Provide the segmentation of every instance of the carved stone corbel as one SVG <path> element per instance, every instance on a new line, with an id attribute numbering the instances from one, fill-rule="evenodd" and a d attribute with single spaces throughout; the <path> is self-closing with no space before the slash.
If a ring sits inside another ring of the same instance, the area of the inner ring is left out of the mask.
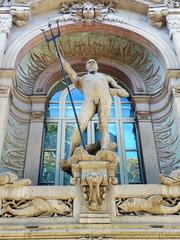
<path id="1" fill-rule="evenodd" d="M 22 27 L 26 25 L 28 20 L 29 20 L 31 16 L 30 7 L 28 6 L 26 6 L 14 4 L 11 7 L 10 14 L 12 15 L 13 19 L 13 23 L 18 27 Z"/>
<path id="2" fill-rule="evenodd" d="M 44 111 L 33 111 L 31 112 L 32 120 L 33 121 L 43 121 L 44 119 Z"/>
<path id="3" fill-rule="evenodd" d="M 168 10 L 166 5 L 164 4 L 157 4 L 159 5 L 155 4 L 157 5 L 150 6 L 148 11 L 148 15 L 149 21 L 154 27 L 161 28 L 165 25 L 166 21 L 166 17 L 168 13 Z"/>
<path id="4" fill-rule="evenodd" d="M 83 186 L 84 194 L 84 198 L 88 203 L 88 208 L 91 210 L 97 210 L 101 208 L 102 206 L 103 201 L 105 200 L 106 188 L 108 184 L 107 185 L 107 181 L 105 181 L 105 176 L 100 172 L 95 172 L 95 171 L 86 175 L 84 179 L 81 179 L 81 185 Z"/>
<path id="5" fill-rule="evenodd" d="M 139 120 L 150 120 L 150 112 L 148 111 L 137 111 L 136 114 Z"/>

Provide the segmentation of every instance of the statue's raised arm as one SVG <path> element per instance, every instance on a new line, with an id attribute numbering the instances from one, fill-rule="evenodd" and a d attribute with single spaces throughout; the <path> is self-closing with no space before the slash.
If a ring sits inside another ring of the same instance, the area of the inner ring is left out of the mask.
<path id="1" fill-rule="evenodd" d="M 116 95 L 120 97 L 129 97 L 129 93 L 124 89 L 118 85 L 116 81 L 111 77 L 110 76 L 106 76 L 106 78 L 109 84 L 110 88 L 110 92 L 111 96 L 115 96 Z"/>
<path id="2" fill-rule="evenodd" d="M 80 87 L 79 85 L 80 83 L 79 78 L 77 74 L 71 66 L 64 58 L 61 54 L 61 58 L 64 69 L 69 76 L 70 79 L 75 86 L 75 87 L 79 88 Z"/>

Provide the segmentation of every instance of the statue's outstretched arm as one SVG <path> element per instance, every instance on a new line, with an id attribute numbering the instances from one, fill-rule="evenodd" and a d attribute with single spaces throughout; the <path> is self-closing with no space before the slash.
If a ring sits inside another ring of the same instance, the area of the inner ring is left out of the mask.
<path id="1" fill-rule="evenodd" d="M 123 97 L 128 97 L 129 95 L 129 94 L 126 90 L 119 86 L 115 80 L 111 77 L 110 76 L 106 76 L 107 80 L 109 84 L 112 88 L 110 88 L 110 94 L 113 96 L 118 95 L 116 96 Z"/>
<path id="2" fill-rule="evenodd" d="M 68 62 L 64 59 L 62 55 L 61 56 L 61 57 L 64 69 L 67 73 L 68 74 L 70 79 L 75 86 L 78 87 L 79 87 L 80 82 L 79 79 L 78 75 L 77 74 Z"/>

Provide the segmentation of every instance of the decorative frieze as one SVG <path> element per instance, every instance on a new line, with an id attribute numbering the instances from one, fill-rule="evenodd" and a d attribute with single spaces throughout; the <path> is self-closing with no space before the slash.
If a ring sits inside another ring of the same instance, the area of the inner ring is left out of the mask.
<path id="1" fill-rule="evenodd" d="M 0 186 L 1 190 L 0 203 L 0 218 L 13 217 L 38 217 L 42 216 L 47 217 L 53 217 L 72 216 L 72 206 L 73 202 L 72 199 L 63 200 L 59 199 L 52 199 L 52 197 L 50 194 L 47 199 L 47 197 L 39 197 L 38 192 L 28 198 L 26 194 L 22 194 L 21 198 L 19 195 L 19 190 L 24 189 L 22 192 L 26 193 L 25 187 L 31 184 L 31 179 L 20 179 L 14 174 L 10 172 L 5 172 L 0 174 Z M 12 194 L 5 194 L 9 189 Z M 34 190 L 37 191 L 39 190 Z"/>
<path id="2" fill-rule="evenodd" d="M 149 22 L 155 27 L 160 28 L 164 26 L 166 22 L 166 17 L 168 13 L 168 9 L 166 5 L 165 4 L 161 4 L 159 5 L 151 5 L 153 6 L 149 7 L 148 14 Z"/>
<path id="3" fill-rule="evenodd" d="M 127 215 L 128 214 L 133 215 L 131 214 L 138 215 L 148 214 L 155 215 L 172 215 L 178 213 L 180 210 L 180 201 L 177 202 L 179 203 L 174 202 L 174 206 L 171 206 L 168 200 L 159 195 L 153 195 L 155 196 L 147 197 L 134 197 L 122 199 L 123 198 L 116 199 L 117 215 L 120 216 L 125 214 Z"/>

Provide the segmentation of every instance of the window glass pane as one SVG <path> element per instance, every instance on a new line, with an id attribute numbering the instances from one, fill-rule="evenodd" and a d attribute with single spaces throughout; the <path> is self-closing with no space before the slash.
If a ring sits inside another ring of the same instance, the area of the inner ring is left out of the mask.
<path id="1" fill-rule="evenodd" d="M 109 133 L 111 142 L 117 143 L 117 134 L 116 127 L 116 123 L 109 123 L 108 126 Z"/>
<path id="2" fill-rule="evenodd" d="M 47 115 L 45 116 L 52 118 L 58 117 L 58 116 L 59 108 L 58 110 L 59 106 L 59 105 L 55 103 L 50 103 L 48 108 Z"/>
<path id="3" fill-rule="evenodd" d="M 55 178 L 55 167 L 56 163 L 55 165 L 56 157 L 56 151 L 44 151 L 43 154 L 42 170 L 41 177 L 41 181 L 39 181 L 43 184 L 54 184 Z"/>
<path id="4" fill-rule="evenodd" d="M 118 181 L 118 184 L 121 184 L 121 180 L 120 169 L 120 163 L 118 163 L 116 170 L 116 177 Z"/>
<path id="5" fill-rule="evenodd" d="M 73 109 L 71 104 L 66 104 L 65 113 L 65 117 L 75 117 L 74 114 Z M 78 116 L 80 112 L 81 108 L 81 104 L 77 104 L 76 102 L 75 107 L 75 108 L 77 115 Z"/>
<path id="6" fill-rule="evenodd" d="M 127 98 L 121 97 L 121 103 L 130 103 L 130 101 L 131 103 L 130 98 Z"/>
<path id="7" fill-rule="evenodd" d="M 66 160 L 67 158 L 68 160 L 70 153 L 70 148 L 72 136 L 74 130 L 76 126 L 76 123 L 75 123 L 71 122 L 73 123 L 68 123 L 66 124 L 65 133 L 65 156 L 64 154 Z M 86 146 L 87 143 L 87 128 L 83 133 L 83 139 Z"/>
<path id="8" fill-rule="evenodd" d="M 128 175 L 128 179 L 129 183 L 140 183 L 142 182 L 139 166 L 139 162 L 138 155 L 137 151 L 126 151 L 126 160 Z"/>
<path id="9" fill-rule="evenodd" d="M 110 109 L 110 117 L 115 117 L 115 104 L 113 102 Z"/>
<path id="10" fill-rule="evenodd" d="M 123 103 L 121 104 L 122 112 L 122 117 L 125 118 L 133 117 L 134 115 L 134 113 L 133 113 L 131 104 L 127 104 Z"/>
<path id="11" fill-rule="evenodd" d="M 71 90 L 71 94 L 73 101 L 83 101 L 84 99 L 84 97 L 82 93 L 79 89 L 75 88 L 76 89 Z M 68 101 L 69 103 L 70 99 L 69 94 L 67 94 L 66 101 Z"/>
<path id="12" fill-rule="evenodd" d="M 115 142 L 116 144 L 117 140 L 116 125 L 115 123 L 109 123 L 108 126 L 109 133 L 111 141 L 111 142 Z M 95 142 L 98 142 L 100 140 L 101 136 L 101 134 L 99 128 L 99 123 L 94 123 L 95 138 Z"/>
<path id="13" fill-rule="evenodd" d="M 50 98 L 50 102 L 57 102 L 58 104 L 59 100 L 59 99 L 61 92 L 60 91 L 56 93 Z"/>
<path id="14" fill-rule="evenodd" d="M 56 149 L 57 141 L 57 124 L 55 123 L 48 123 L 46 124 L 45 133 L 45 137 L 44 148 L 49 149 Z"/>
<path id="15" fill-rule="evenodd" d="M 70 183 L 71 177 L 68 173 L 64 172 L 63 185 L 68 186 L 66 185 L 70 185 Z"/>
<path id="16" fill-rule="evenodd" d="M 124 140 L 125 148 L 128 149 L 137 149 L 136 133 L 135 125 L 132 123 L 125 123 L 123 124 L 124 134 Z"/>

